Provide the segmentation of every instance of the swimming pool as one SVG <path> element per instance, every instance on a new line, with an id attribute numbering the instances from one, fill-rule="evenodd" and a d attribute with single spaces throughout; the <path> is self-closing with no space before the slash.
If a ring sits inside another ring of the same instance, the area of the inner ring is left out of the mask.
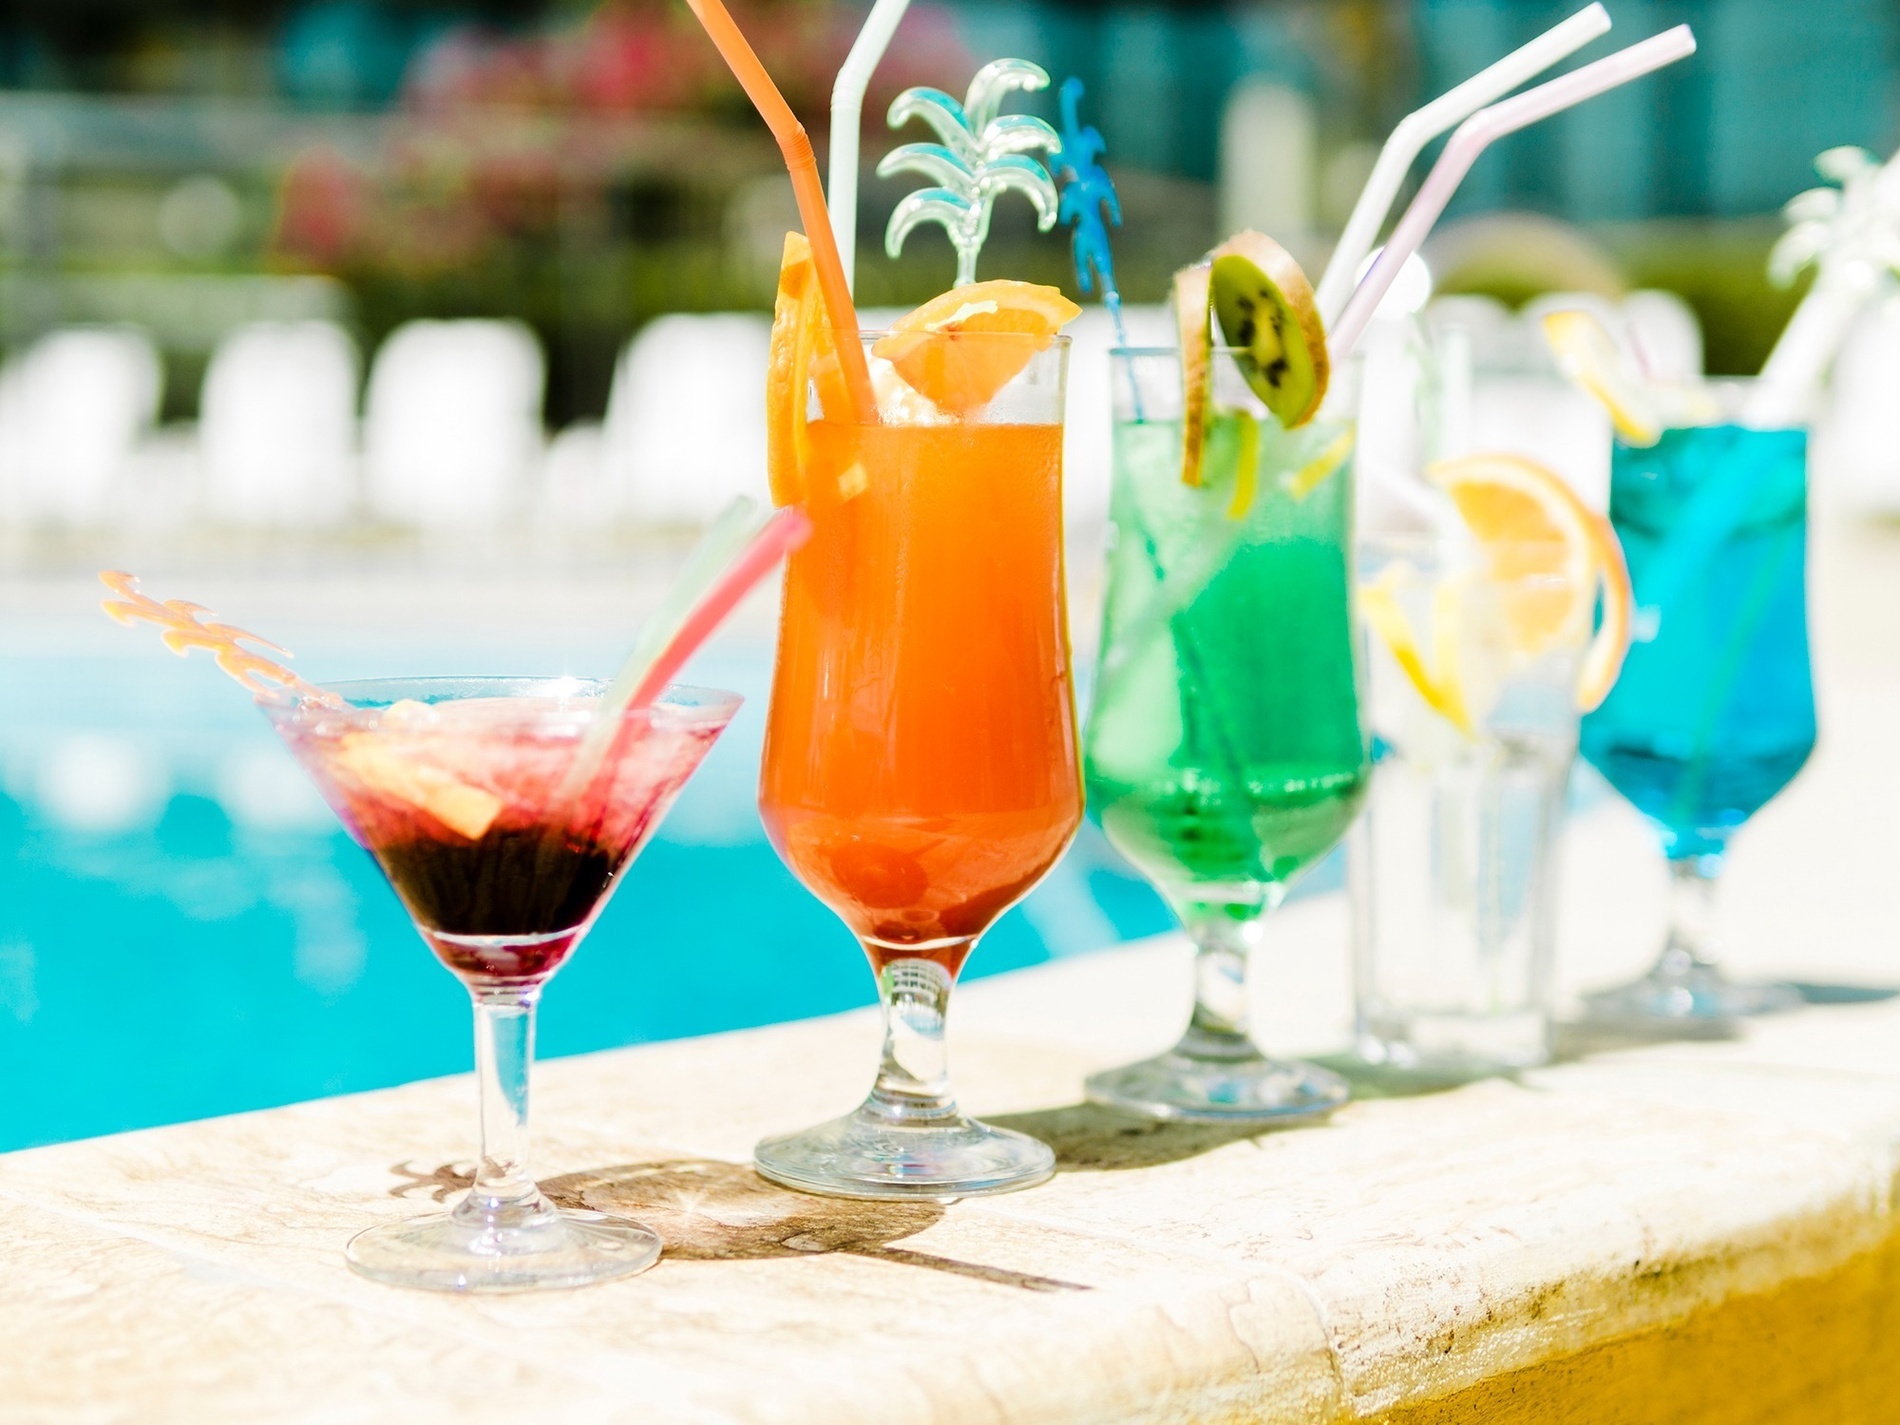
<path id="1" fill-rule="evenodd" d="M 248 699 L 203 657 L 172 659 L 145 630 L 116 630 L 103 622 L 74 639 L 0 627 L 0 1061 L 13 1092 L 0 1115 L 0 1150 L 267 1106 L 468 1069 L 471 1057 L 466 999 L 423 946 L 368 856 L 347 838 Z M 547 989 L 540 1052 L 552 1056 L 794 1019 L 872 1002 L 872 977 L 843 926 L 790 876 L 766 842 L 753 805 L 770 651 L 760 639 L 731 638 L 707 650 L 689 671 L 691 681 L 739 690 L 749 701 L 626 879 L 587 942 Z M 1089 827 L 1051 877 L 984 938 L 968 974 L 989 975 L 1169 928 L 1168 912 Z M 479 671 L 597 673 L 613 665 L 618 639 L 449 637 L 407 647 L 393 635 L 293 627 L 280 630 L 312 678 Z"/>

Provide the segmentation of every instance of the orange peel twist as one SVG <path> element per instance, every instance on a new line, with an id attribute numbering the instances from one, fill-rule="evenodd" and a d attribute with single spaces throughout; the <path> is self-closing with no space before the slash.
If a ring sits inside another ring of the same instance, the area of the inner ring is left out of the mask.
<path id="1" fill-rule="evenodd" d="M 101 602 L 102 611 L 123 626 L 144 622 L 159 626 L 161 641 L 178 656 L 185 657 L 193 647 L 211 651 L 217 666 L 255 696 L 282 690 L 294 691 L 307 700 L 334 703 L 336 696 L 304 680 L 288 668 L 245 643 L 289 659 L 291 652 L 260 636 L 228 624 L 211 621 L 213 611 L 185 600 L 158 601 L 138 591 L 136 577 L 124 571 L 101 571 L 99 580 L 118 597 Z"/>

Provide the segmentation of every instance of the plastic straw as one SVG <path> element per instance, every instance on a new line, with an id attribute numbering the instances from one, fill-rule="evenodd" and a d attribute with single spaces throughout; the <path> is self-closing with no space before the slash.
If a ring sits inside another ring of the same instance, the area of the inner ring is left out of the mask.
<path id="1" fill-rule="evenodd" d="M 1494 102 L 1611 29 L 1611 19 L 1600 3 L 1593 3 L 1404 118 L 1391 132 L 1357 201 L 1318 285 L 1316 299 L 1323 320 L 1330 330 L 1351 297 L 1356 273 L 1368 254 L 1414 161 L 1427 144 L 1487 104 Z"/>
<path id="2" fill-rule="evenodd" d="M 803 511 L 791 506 L 761 522 L 756 501 L 742 495 L 729 504 L 693 551 L 675 583 L 642 630 L 633 650 L 602 696 L 597 712 L 565 777 L 556 800 L 565 803 L 577 799 L 603 769 L 614 765 L 622 742 L 629 734 L 628 712 L 650 706 L 747 593 L 784 557 L 808 537 L 811 526 Z"/>
<path id="3" fill-rule="evenodd" d="M 656 700 L 685 663 L 726 619 L 744 597 L 811 534 L 810 519 L 796 506 L 779 510 L 694 605 L 637 684 L 627 706 L 629 710 L 644 708 Z"/>
<path id="4" fill-rule="evenodd" d="M 875 424 L 877 408 L 851 295 L 850 281 L 843 266 L 809 137 L 721 0 L 688 0 L 688 3 L 778 143 L 789 172 L 805 233 L 811 244 L 821 293 L 833 329 L 838 335 L 837 346 L 856 421 Z"/>
<path id="5" fill-rule="evenodd" d="M 908 7 L 909 0 L 877 0 L 836 78 L 832 94 L 831 112 L 829 204 L 831 225 L 847 287 L 854 291 L 858 188 L 862 108 L 868 85 Z"/>
<path id="6" fill-rule="evenodd" d="M 1393 232 L 1378 260 L 1352 295 L 1328 340 L 1332 363 L 1342 363 L 1351 352 L 1407 258 L 1416 251 L 1478 156 L 1494 140 L 1683 58 L 1696 50 L 1691 27 L 1681 25 L 1478 112 L 1460 125 Z"/>
<path id="7" fill-rule="evenodd" d="M 1764 429 L 1797 424 L 1808 415 L 1826 371 L 1867 303 L 1878 293 L 1881 283 L 1849 272 L 1824 268 L 1789 320 L 1764 365 L 1757 384 L 1741 414 L 1743 424 Z"/>
<path id="8" fill-rule="evenodd" d="M 1803 298 L 1780 335 L 1740 416 L 1743 424 L 1761 429 L 1799 424 L 1809 416 L 1827 370 L 1866 306 L 1892 283 L 1882 272 L 1859 263 L 1824 264 L 1807 295 Z"/>
<path id="9" fill-rule="evenodd" d="M 1840 188 L 1821 187 L 1800 193 L 1782 209 L 1791 225 L 1772 250 L 1768 268 L 1777 285 L 1790 283 L 1805 266 L 1818 267 L 1815 281 L 1779 337 L 1741 414 L 1743 424 L 1764 428 L 1796 424 L 1809 414 L 1830 364 L 1866 305 L 1893 287 L 1893 275 L 1900 270 L 1900 153 L 1882 163 L 1862 148 L 1843 146 L 1824 151 L 1814 160 L 1817 173 Z"/>
<path id="10" fill-rule="evenodd" d="M 602 695 L 601 716 L 595 727 L 614 721 L 626 709 L 693 610 L 764 524 L 757 501 L 742 495 L 729 503 L 696 545 L 671 588 L 644 626 L 622 667 Z"/>

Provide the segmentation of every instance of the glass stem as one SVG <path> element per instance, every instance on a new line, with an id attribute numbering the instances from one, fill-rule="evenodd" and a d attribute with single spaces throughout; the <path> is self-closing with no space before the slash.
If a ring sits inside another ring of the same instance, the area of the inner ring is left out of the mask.
<path id="1" fill-rule="evenodd" d="M 529 1136 L 528 1129 L 530 1073 L 534 1049 L 535 1013 L 540 990 L 539 986 L 474 989 L 476 1073 L 480 1089 L 481 1145 L 473 1189 L 457 1210 L 491 1219 L 539 1202 L 539 1191 L 528 1167 Z"/>
<path id="2" fill-rule="evenodd" d="M 865 1110 L 881 1119 L 912 1126 L 932 1126 L 960 1116 L 949 1087 L 945 1033 L 948 1003 L 955 976 L 934 958 L 910 957 L 889 960 L 877 974 L 885 1031 L 880 1069 Z"/>
<path id="3" fill-rule="evenodd" d="M 1721 867 L 1719 856 L 1693 856 L 1670 860 L 1669 931 L 1657 970 L 1666 978 L 1680 978 L 1695 969 L 1713 967 L 1714 952 L 1711 931 L 1716 883 Z"/>
<path id="4" fill-rule="evenodd" d="M 1195 1000 L 1191 1023 L 1176 1051 L 1190 1058 L 1225 1060 L 1252 1059 L 1261 1055 L 1249 1032 L 1249 1000 L 1248 977 L 1250 953 L 1259 938 L 1259 918 L 1236 919 L 1223 912 L 1215 911 L 1187 918 L 1186 929 L 1195 946 Z"/>

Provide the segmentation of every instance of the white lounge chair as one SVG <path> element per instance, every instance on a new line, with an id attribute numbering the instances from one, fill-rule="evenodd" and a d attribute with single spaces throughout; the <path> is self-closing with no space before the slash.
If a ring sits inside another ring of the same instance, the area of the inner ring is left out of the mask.
<path id="1" fill-rule="evenodd" d="M 369 511 L 379 519 L 427 528 L 462 528 L 495 524 L 516 507 L 541 457 L 545 364 L 537 338 L 523 323 L 497 320 L 414 321 L 397 328 L 386 340 L 372 363 L 365 400 L 364 447 L 365 498 Z"/>
<path id="2" fill-rule="evenodd" d="M 767 498 L 765 388 L 770 332 L 770 319 L 754 314 L 669 315 L 653 321 L 632 340 L 618 363 L 606 413 L 603 454 L 614 482 L 624 489 L 629 511 L 643 520 L 668 524 L 705 524 L 738 493 Z"/>
<path id="3" fill-rule="evenodd" d="M 222 339 L 209 364 L 201 391 L 199 432 L 208 514 L 216 521 L 248 525 L 304 527 L 334 524 L 347 514 L 353 495 L 357 437 L 356 404 L 360 365 L 355 345 L 341 327 L 328 322 L 251 323 Z"/>
<path id="4" fill-rule="evenodd" d="M 112 522 L 123 490 L 122 483 L 131 455 L 156 420 L 162 386 L 159 356 L 150 336 L 131 327 L 76 327 L 53 330 L 0 368 L 0 511 L 17 520 L 87 526 Z"/>

